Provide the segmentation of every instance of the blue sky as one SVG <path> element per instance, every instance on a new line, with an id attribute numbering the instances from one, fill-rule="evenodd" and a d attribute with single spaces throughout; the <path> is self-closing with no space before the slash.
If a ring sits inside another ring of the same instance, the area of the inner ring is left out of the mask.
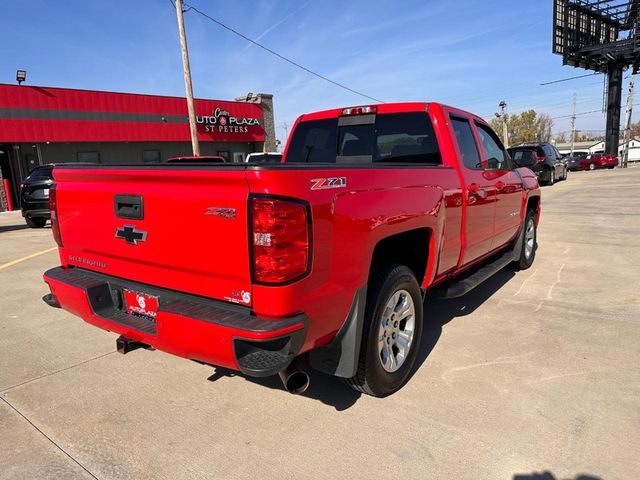
<path id="1" fill-rule="evenodd" d="M 552 0 L 469 0 L 461 1 L 411 0 L 394 2 L 370 1 L 258 1 L 188 0 L 192 5 L 282 54 L 338 82 L 386 102 L 416 100 L 441 101 L 490 118 L 504 98 L 511 114 L 530 108 L 554 116 L 554 132 L 570 130 L 569 118 L 556 118 L 571 115 L 573 91 L 577 92 L 577 113 L 601 109 L 604 76 L 600 75 L 547 86 L 539 83 L 589 73 L 583 70 L 562 66 L 561 57 L 551 54 Z M 27 68 L 29 84 L 168 95 L 185 95 L 175 13 L 169 0 L 69 0 L 65 1 L 23 0 L 4 4 L 0 36 L 0 83 L 14 83 L 16 68 Z M 195 96 L 227 100 L 252 92 L 273 92 L 278 138 L 284 138 L 285 124 L 290 125 L 300 113 L 326 108 L 372 103 L 289 65 L 191 11 L 185 15 Z M 605 119 L 601 112 L 578 116 L 577 129 L 603 131 Z"/>

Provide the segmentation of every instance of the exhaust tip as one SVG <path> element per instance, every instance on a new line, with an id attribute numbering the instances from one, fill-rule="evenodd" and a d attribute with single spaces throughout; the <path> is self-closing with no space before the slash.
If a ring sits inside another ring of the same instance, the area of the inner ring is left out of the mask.
<path id="1" fill-rule="evenodd" d="M 309 375 L 304 371 L 291 366 L 290 367 L 280 372 L 279 375 L 286 391 L 292 394 L 301 394 L 305 392 L 309 386 L 310 380 Z"/>

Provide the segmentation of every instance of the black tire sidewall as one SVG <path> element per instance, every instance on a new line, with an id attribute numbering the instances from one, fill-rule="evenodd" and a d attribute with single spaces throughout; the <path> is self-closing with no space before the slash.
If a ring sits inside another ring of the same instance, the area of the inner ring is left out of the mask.
<path id="1" fill-rule="evenodd" d="M 388 269 L 388 276 L 377 291 L 373 292 L 373 297 L 367 299 L 366 318 L 367 331 L 366 346 L 366 376 L 367 384 L 375 395 L 381 397 L 389 395 L 400 389 L 404 384 L 411 373 L 420 347 L 423 321 L 423 309 L 421 292 L 414 275 L 406 266 L 395 266 Z M 378 344 L 377 338 L 379 326 L 378 320 L 381 316 L 382 312 L 390 298 L 396 291 L 405 289 L 411 296 L 414 303 L 415 313 L 415 330 L 409 354 L 400 368 L 392 373 L 385 371 L 379 359 Z"/>
<path id="2" fill-rule="evenodd" d="M 26 217 L 25 219 L 27 224 L 30 228 L 42 228 L 46 225 L 47 219 L 45 218 L 30 218 Z"/>
<path id="3" fill-rule="evenodd" d="M 537 242 L 537 227 L 535 223 L 535 212 L 532 210 L 528 210 L 525 218 L 524 227 L 523 227 L 525 231 L 523 236 L 522 245 L 521 257 L 520 262 L 520 268 L 525 269 L 529 268 L 533 263 L 535 259 Z M 534 231 L 534 242 L 533 249 L 529 258 L 527 258 L 526 253 L 526 230 L 530 220 L 533 221 Z"/>

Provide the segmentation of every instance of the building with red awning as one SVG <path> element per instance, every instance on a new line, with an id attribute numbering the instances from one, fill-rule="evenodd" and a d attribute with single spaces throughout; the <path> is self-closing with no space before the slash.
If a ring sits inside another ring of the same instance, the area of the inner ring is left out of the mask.
<path id="1" fill-rule="evenodd" d="M 95 91 L 24 85 L 0 84 L 0 179 L 6 179 L 15 208 L 19 207 L 19 185 L 33 167 L 50 163 L 83 162 L 110 164 L 161 163 L 171 157 L 191 155 L 191 144 L 186 98 L 140 94 Z M 233 101 L 194 99 L 201 155 L 221 155 L 231 162 L 242 162 L 249 153 L 276 150 L 272 94 L 250 94 Z M 6 209 L 6 199 L 0 194 L 0 210 Z"/>

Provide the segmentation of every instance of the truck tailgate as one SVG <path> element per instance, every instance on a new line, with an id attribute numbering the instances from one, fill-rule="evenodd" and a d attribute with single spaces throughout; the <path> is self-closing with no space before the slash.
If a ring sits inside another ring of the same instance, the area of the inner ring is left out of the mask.
<path id="1" fill-rule="evenodd" d="M 62 264 L 84 268 L 147 284 L 246 305 L 251 305 L 251 280 L 248 250 L 248 226 L 247 211 L 248 187 L 243 166 L 207 167 L 179 167 L 165 166 L 76 168 L 64 166 L 54 168 L 60 230 L 63 246 L 60 250 Z M 141 211 L 139 215 L 132 209 L 138 204 Z"/>

